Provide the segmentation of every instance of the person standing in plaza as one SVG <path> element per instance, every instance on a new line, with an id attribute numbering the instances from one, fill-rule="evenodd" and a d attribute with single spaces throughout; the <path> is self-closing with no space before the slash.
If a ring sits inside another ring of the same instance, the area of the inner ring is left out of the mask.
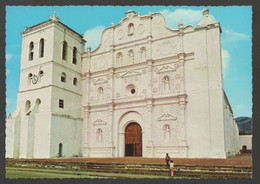
<path id="1" fill-rule="evenodd" d="M 165 162 L 166 160 L 166 166 L 169 167 L 170 155 L 169 157 L 168 153 L 166 153 Z"/>
<path id="2" fill-rule="evenodd" d="M 173 160 L 171 160 L 170 165 L 170 176 L 173 177 L 174 175 L 174 167 L 173 169 L 174 165 Z"/>

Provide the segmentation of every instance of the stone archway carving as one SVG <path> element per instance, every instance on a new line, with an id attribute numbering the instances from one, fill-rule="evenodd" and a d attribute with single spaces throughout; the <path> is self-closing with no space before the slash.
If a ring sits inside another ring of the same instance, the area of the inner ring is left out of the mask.
<path id="1" fill-rule="evenodd" d="M 135 111 L 127 111 L 129 112 L 125 112 L 119 119 L 118 128 L 118 151 L 117 155 L 120 157 L 124 157 L 125 155 L 125 131 L 128 125 L 135 122 L 136 124 L 137 122 L 139 126 L 140 125 L 142 132 L 141 130 L 142 136 L 142 145 L 144 145 L 145 139 L 144 132 L 145 128 L 143 118 L 141 114 Z M 144 154 L 144 146 L 142 146 L 142 157 Z"/>

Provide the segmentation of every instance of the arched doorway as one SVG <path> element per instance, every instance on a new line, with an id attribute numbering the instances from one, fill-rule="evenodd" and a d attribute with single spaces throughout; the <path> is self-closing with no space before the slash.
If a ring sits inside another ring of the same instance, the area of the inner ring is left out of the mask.
<path id="1" fill-rule="evenodd" d="M 125 156 L 141 157 L 142 155 L 142 130 L 139 124 L 134 122 L 129 124 L 128 124 L 125 130 Z"/>

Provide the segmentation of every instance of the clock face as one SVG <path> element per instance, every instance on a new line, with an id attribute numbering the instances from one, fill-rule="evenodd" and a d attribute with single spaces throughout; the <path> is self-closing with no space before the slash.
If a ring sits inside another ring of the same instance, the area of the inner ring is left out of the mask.
<path id="1" fill-rule="evenodd" d="M 38 82 L 38 77 L 35 75 L 33 75 L 32 79 L 32 83 L 35 84 Z"/>

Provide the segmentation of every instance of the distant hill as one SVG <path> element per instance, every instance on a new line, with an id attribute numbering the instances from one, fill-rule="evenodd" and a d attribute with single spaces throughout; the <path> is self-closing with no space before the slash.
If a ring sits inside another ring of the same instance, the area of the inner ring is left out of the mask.
<path id="1" fill-rule="evenodd" d="M 239 134 L 252 134 L 252 118 L 248 117 L 236 117 L 238 118 L 234 118 L 238 125 L 239 129 Z"/>

